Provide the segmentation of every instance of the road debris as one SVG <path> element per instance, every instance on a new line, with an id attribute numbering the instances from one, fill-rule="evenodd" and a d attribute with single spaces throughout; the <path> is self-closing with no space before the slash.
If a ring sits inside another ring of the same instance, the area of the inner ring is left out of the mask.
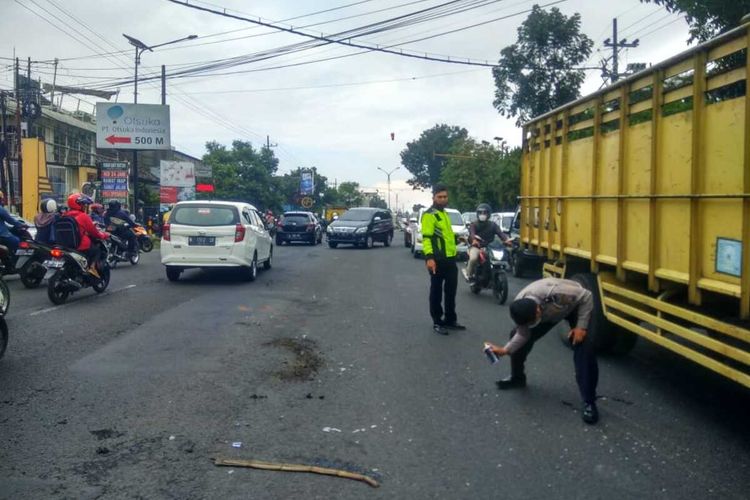
<path id="1" fill-rule="evenodd" d="M 332 427 L 325 427 L 321 430 L 323 430 L 323 432 L 342 432 L 340 429 Z"/>
<path id="2" fill-rule="evenodd" d="M 242 446 L 242 442 L 233 442 L 232 445 L 233 448 L 241 448 Z"/>
<path id="3" fill-rule="evenodd" d="M 305 472 L 339 477 L 362 481 L 375 488 L 379 487 L 379 483 L 374 479 L 366 475 L 342 470 L 302 464 L 276 463 L 257 460 L 249 460 L 225 458 L 217 458 L 213 458 L 215 466 L 245 467 L 264 470 L 292 472 Z"/>

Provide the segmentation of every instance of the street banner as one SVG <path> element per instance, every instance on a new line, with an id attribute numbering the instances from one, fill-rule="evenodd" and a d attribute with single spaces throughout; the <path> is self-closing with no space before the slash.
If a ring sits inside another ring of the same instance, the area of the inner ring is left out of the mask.
<path id="1" fill-rule="evenodd" d="M 174 187 L 195 187 L 195 182 L 194 165 L 192 162 L 178 161 L 173 161 L 161 160 L 160 165 L 160 185 Z"/>
<path id="2" fill-rule="evenodd" d="M 127 206 L 129 193 L 129 165 L 125 162 L 100 162 L 99 167 L 101 182 L 101 199 L 105 203 L 116 200 Z"/>
<path id="3" fill-rule="evenodd" d="M 170 111 L 168 105 L 109 103 L 96 103 L 96 144 L 99 149 L 156 150 L 170 150 Z"/>
<path id="4" fill-rule="evenodd" d="M 301 172 L 300 189 L 300 195 L 310 195 L 314 193 L 314 180 L 313 171 Z"/>
<path id="5" fill-rule="evenodd" d="M 194 164 L 195 176 L 196 178 L 207 179 L 212 179 L 212 166 L 206 164 L 202 162 L 198 162 Z"/>

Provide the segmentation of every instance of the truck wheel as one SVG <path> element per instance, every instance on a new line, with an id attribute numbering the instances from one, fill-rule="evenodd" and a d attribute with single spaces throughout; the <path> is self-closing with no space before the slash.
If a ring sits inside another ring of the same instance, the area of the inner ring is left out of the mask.
<path id="1" fill-rule="evenodd" d="M 603 312 L 600 293 L 597 280 L 596 275 L 591 273 L 581 273 L 573 276 L 571 279 L 579 283 L 592 293 L 594 306 L 589 323 L 587 334 L 592 337 L 594 343 L 595 349 L 598 354 L 606 354 L 614 352 L 614 348 L 617 340 L 618 332 L 618 328 L 613 324 L 607 320 Z M 568 331 L 564 331 L 561 335 L 563 341 L 566 345 L 570 346 L 567 336 Z"/>
<path id="2" fill-rule="evenodd" d="M 519 278 L 523 277 L 524 272 L 523 263 L 523 257 L 520 252 L 521 251 L 517 251 L 512 254 L 511 261 L 511 267 L 512 273 L 514 277 Z"/>

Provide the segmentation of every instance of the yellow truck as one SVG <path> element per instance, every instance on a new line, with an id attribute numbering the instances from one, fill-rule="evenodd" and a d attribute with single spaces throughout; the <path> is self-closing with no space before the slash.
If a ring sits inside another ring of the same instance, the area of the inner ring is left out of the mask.
<path id="1" fill-rule="evenodd" d="M 745 25 L 585 97 L 536 118 L 524 125 L 520 207 L 520 248 L 513 254 L 515 271 L 538 262 L 545 275 L 577 279 L 594 292 L 597 304 L 590 331 L 600 352 L 628 352 L 639 338 L 648 340 L 750 388 L 750 148 L 750 100 L 747 95 L 750 60 L 747 51 L 750 44 L 750 25 Z"/>

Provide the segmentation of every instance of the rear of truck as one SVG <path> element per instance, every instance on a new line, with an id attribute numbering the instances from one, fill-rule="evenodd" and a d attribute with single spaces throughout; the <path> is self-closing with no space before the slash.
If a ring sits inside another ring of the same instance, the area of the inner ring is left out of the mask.
<path id="1" fill-rule="evenodd" d="M 520 248 L 516 253 L 519 267 L 535 256 L 547 275 L 574 277 L 594 291 L 599 305 L 597 343 L 601 351 L 628 352 L 638 337 L 647 339 L 750 388 L 750 191 L 750 101 L 747 97 L 749 66 L 747 54 L 750 38 L 747 24 L 586 97 L 533 120 L 524 126 L 520 221 Z"/>

